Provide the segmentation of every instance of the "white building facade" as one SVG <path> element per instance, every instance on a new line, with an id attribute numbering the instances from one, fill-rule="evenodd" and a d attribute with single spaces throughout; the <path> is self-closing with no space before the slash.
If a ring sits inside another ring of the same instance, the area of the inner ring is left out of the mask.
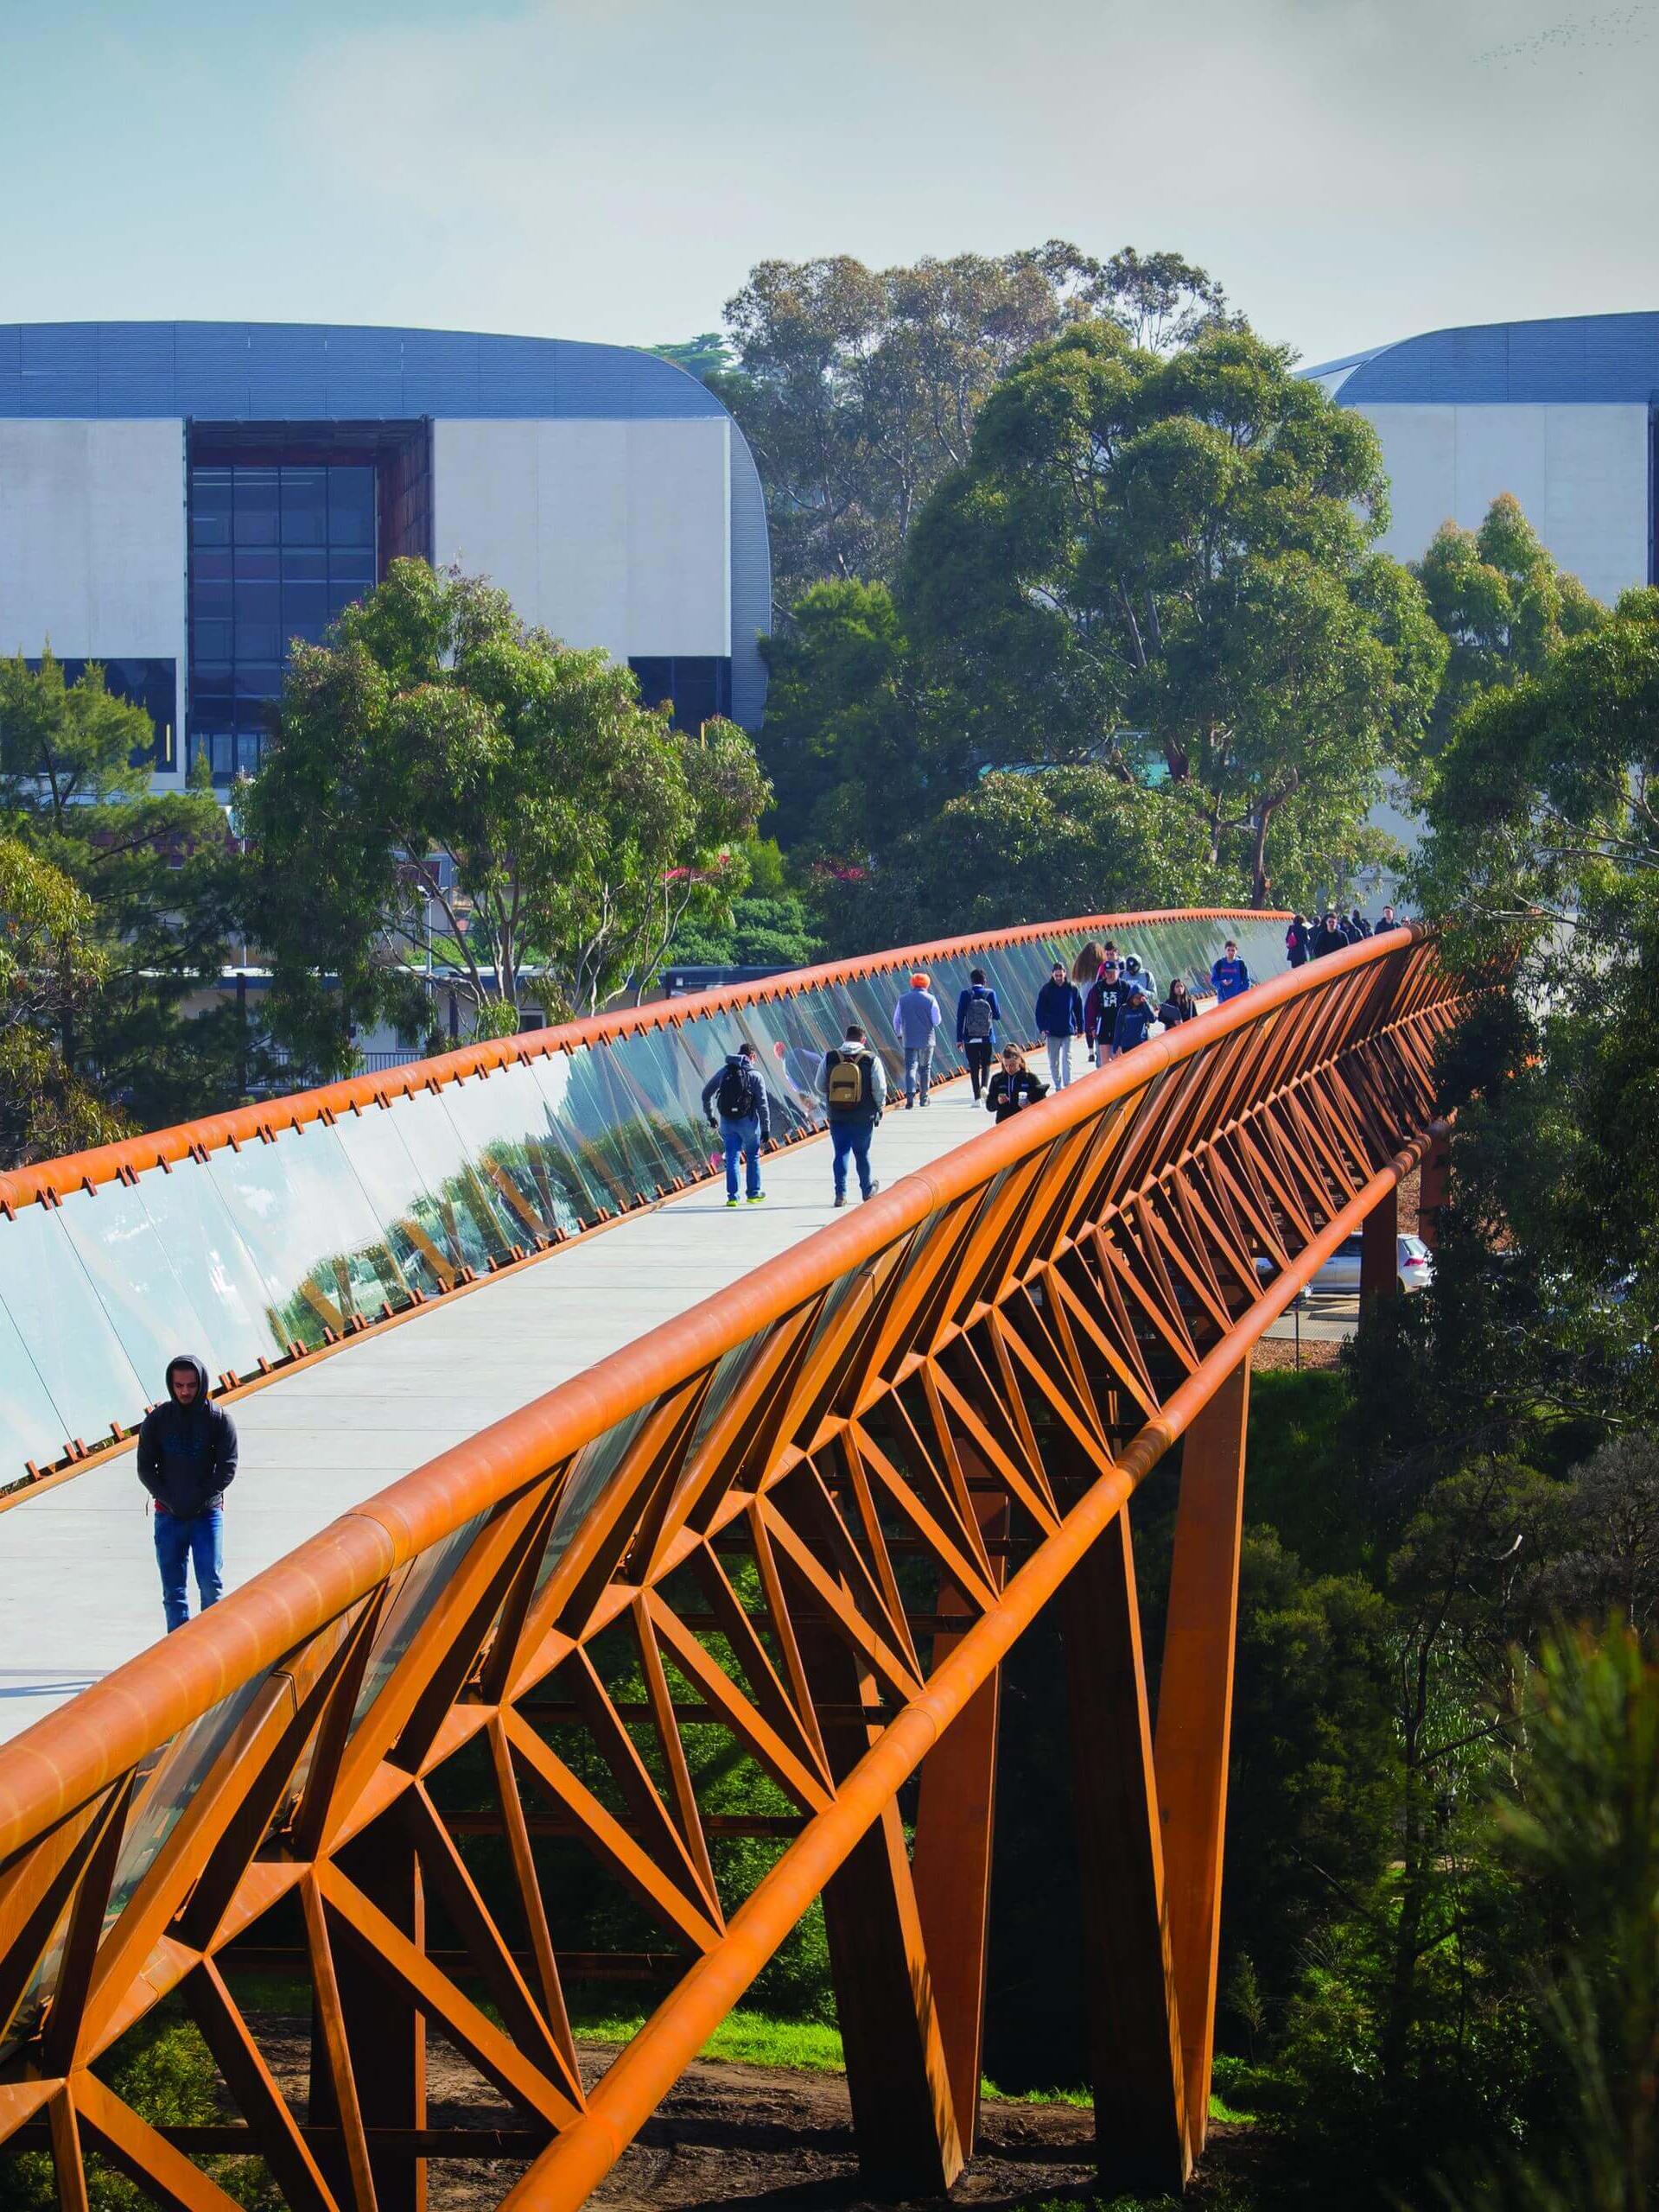
<path id="1" fill-rule="evenodd" d="M 1659 401 L 1659 313 L 1635 313 L 1472 327 L 1434 332 L 1315 367 L 1305 372 L 1376 426 L 1391 486 L 1391 523 L 1382 548 L 1402 560 L 1419 560 L 1446 520 L 1476 530 L 1499 494 L 1513 493 L 1555 561 L 1608 603 L 1626 589 L 1659 581 L 1656 563 L 1656 405 Z"/>
<path id="2" fill-rule="evenodd" d="M 747 445 L 723 405 L 698 381 L 658 356 L 618 347 L 469 334 L 327 326 L 91 323 L 0 327 L 0 652 L 104 664 L 111 688 L 146 704 L 156 730 L 152 758 L 156 788 L 176 787 L 200 753 L 220 785 L 257 765 L 291 639 L 320 638 L 340 607 L 372 588 L 399 554 L 457 564 L 507 589 L 523 620 L 633 664 L 647 701 L 671 700 L 683 727 L 717 712 L 758 728 L 766 692 L 759 639 L 769 626 L 770 557 L 761 487 Z"/>

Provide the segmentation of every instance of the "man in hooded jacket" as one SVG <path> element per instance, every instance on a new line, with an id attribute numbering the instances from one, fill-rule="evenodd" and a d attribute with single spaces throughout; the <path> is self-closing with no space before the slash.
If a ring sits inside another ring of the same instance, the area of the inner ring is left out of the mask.
<path id="1" fill-rule="evenodd" d="M 207 1369 L 194 1355 L 181 1355 L 170 1361 L 166 1374 L 167 1397 L 147 1414 L 139 1431 L 137 1455 L 137 1475 L 155 1503 L 155 1540 L 168 1631 L 182 1626 L 188 1617 L 188 1574 L 193 1562 L 201 1611 L 218 1602 L 222 1592 L 222 1499 L 238 1469 L 238 1440 L 233 1422 L 209 1397 Z"/>

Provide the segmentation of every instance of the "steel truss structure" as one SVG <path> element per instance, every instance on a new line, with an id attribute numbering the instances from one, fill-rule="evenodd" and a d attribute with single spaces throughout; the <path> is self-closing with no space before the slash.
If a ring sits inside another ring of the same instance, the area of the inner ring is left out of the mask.
<path id="1" fill-rule="evenodd" d="M 0 1751 L 0 2139 L 49 2150 L 66 2212 L 85 2208 L 92 2151 L 180 2212 L 232 2212 L 215 2160 L 253 2153 L 302 2212 L 391 2212 L 424 2204 L 428 2160 L 475 2154 L 523 2161 L 508 2205 L 578 2206 L 819 1897 L 823 1898 L 860 2152 L 872 2185 L 912 2195 L 947 2186 L 972 2150 L 978 2088 L 1001 1660 L 1052 1598 L 1066 1632 L 1099 2154 L 1109 2174 L 1179 2189 L 1203 2145 L 1208 2104 L 1249 1362 L 1254 1341 L 1352 1228 L 1392 1243 L 1395 1191 L 1433 1135 L 1433 1051 L 1462 1004 L 1426 941 L 1401 931 L 1274 981 L 988 1132 L 667 1326 L 362 1506 L 225 1603 Z M 156 2125 L 110 2086 L 124 2037 L 166 1999 L 188 2012 L 214 2058 L 233 2117 L 209 2127 Z M 1155 1719 L 1149 1701 L 1128 1518 L 1136 1484 L 1185 1438 Z M 669 1984 L 649 2021 L 597 2080 L 584 2080 L 565 2002 L 570 1980 L 637 1968 Z M 275 2062 L 239 1990 L 249 1969 L 303 1981 L 313 2012 L 308 2080 Z M 438 2034 L 498 2093 L 499 2126 L 430 2125 L 424 2050 Z M 616 1897 L 610 1961 L 572 1949 L 565 1853 Z"/>

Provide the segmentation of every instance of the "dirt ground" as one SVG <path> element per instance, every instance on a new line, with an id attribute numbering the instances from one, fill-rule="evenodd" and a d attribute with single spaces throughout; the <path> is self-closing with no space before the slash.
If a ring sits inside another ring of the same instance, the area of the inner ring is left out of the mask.
<path id="1" fill-rule="evenodd" d="M 608 2212 L 696 2212 L 698 2208 L 742 2208 L 744 2212 L 877 2212 L 883 2204 L 860 2184 L 845 2078 L 838 2074 L 766 2069 L 707 2059 L 695 2063 L 589 2202 Z M 987 2101 L 976 2157 L 941 2205 L 971 2206 L 995 2212 L 1037 2199 L 1096 2200 L 1092 2113 L 1084 2107 Z M 458 2054 L 435 2035 L 429 2037 L 429 2126 L 516 2128 L 524 2122 Z M 428 2171 L 430 2212 L 493 2212 L 524 2169 L 519 2159 L 432 2160 Z M 262 2042 L 284 2088 L 302 2094 L 307 2045 L 296 2028 Z M 1213 2129 L 1210 2164 L 1236 2166 L 1249 2130 Z M 583 2078 L 595 2080 L 616 2054 L 609 2048 L 582 2045 Z M 1207 2193 L 1201 2180 L 1185 2203 L 1202 2208 Z"/>

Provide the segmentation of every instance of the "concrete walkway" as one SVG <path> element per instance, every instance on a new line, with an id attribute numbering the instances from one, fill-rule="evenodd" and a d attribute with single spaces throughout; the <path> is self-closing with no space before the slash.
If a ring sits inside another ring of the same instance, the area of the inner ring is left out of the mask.
<path id="1" fill-rule="evenodd" d="M 767 1203 L 728 1212 L 721 1185 L 688 1192 L 301 1369 L 232 1405 L 240 1439 L 240 1471 L 226 1505 L 226 1588 L 232 1591 L 361 1500 L 761 1264 L 832 1220 L 829 1140 L 818 1137 L 763 1161 Z M 128 1452 L 0 1513 L 0 1741 L 17 1733 L 158 1637 L 163 1623 L 147 1502 Z M 963 1080 L 935 1090 L 926 1111 L 889 1108 L 873 1145 L 873 1172 L 887 1185 L 988 1128 Z"/>

